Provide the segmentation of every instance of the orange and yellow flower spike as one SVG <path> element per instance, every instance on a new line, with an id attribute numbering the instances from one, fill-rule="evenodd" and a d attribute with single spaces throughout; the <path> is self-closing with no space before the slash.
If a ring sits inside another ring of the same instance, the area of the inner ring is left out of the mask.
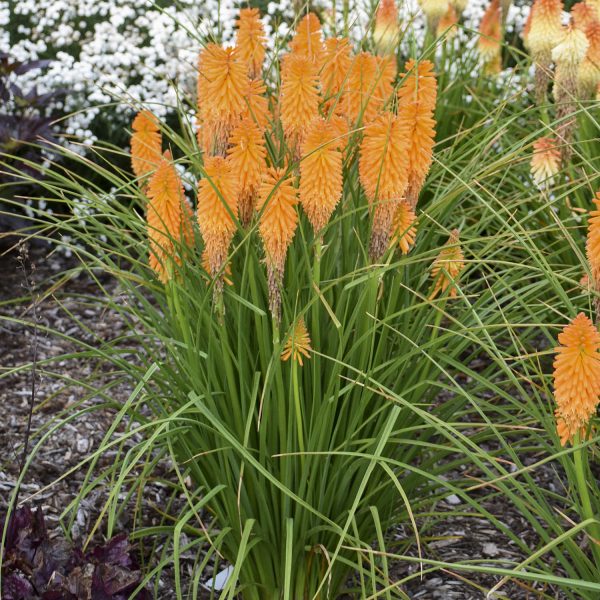
<path id="1" fill-rule="evenodd" d="M 237 28 L 236 46 L 238 50 L 240 61 L 246 65 L 248 74 L 251 79 L 259 77 L 262 70 L 265 54 L 265 43 L 266 39 L 263 25 L 260 19 L 259 10 L 256 8 L 241 8 Z"/>
<path id="2" fill-rule="evenodd" d="M 336 139 L 336 131 L 330 122 L 318 117 L 309 127 L 301 152 L 299 193 L 302 206 L 310 221 L 316 234 L 320 233 L 329 220 L 341 196 L 342 190 L 342 153 L 339 149 L 339 143 Z"/>
<path id="3" fill-rule="evenodd" d="M 554 363 L 554 393 L 556 404 L 557 429 L 563 446 L 586 428 L 590 419 L 595 413 L 600 397 L 600 334 L 590 319 L 580 312 L 563 330 L 558 336 L 559 346 L 555 348 L 556 356 Z"/>
<path id="4" fill-rule="evenodd" d="M 399 204 L 394 216 L 393 225 L 393 229 L 392 244 L 397 244 L 403 254 L 408 254 L 415 242 L 417 231 L 415 224 L 416 216 L 414 211 L 408 202 L 402 200 Z"/>
<path id="5" fill-rule="evenodd" d="M 395 0 L 380 0 L 379 6 L 376 13 L 375 24 L 373 36 L 376 49 L 378 53 L 386 55 L 394 53 L 399 41 L 400 30 L 398 21 L 399 15 Z"/>
<path id="6" fill-rule="evenodd" d="M 286 170 L 271 167 L 266 170 L 260 187 L 257 207 L 260 212 L 259 229 L 265 251 L 268 279 L 270 309 L 275 319 L 279 321 L 281 306 L 280 288 L 282 284 L 287 251 L 291 243 L 297 227 L 298 217 L 295 207 L 297 203 L 297 191 L 290 176 L 286 174 Z"/>
<path id="7" fill-rule="evenodd" d="M 501 65 L 502 18 L 502 10 L 499 0 L 491 0 L 482 18 L 479 29 L 478 50 L 481 60 L 487 73 L 494 74 L 500 71 Z"/>
<path id="8" fill-rule="evenodd" d="M 406 192 L 409 170 L 408 145 L 410 140 L 408 131 L 399 118 L 390 113 L 384 113 L 366 127 L 363 140 L 360 147 L 359 168 L 360 179 L 373 213 L 373 227 L 370 248 L 370 255 L 373 260 L 379 259 L 388 248 L 394 215 L 400 202 Z"/>
<path id="9" fill-rule="evenodd" d="M 173 269 L 173 262 L 180 265 L 182 261 L 181 246 L 191 246 L 193 242 L 192 214 L 188 203 L 185 197 L 182 183 L 178 173 L 171 159 L 171 154 L 167 151 L 161 159 L 154 173 L 148 182 L 147 191 L 149 201 L 147 207 L 147 233 L 149 241 L 149 265 L 159 278 L 161 282 L 166 283 L 172 275 Z"/>
<path id="10" fill-rule="evenodd" d="M 427 19 L 428 28 L 435 33 L 439 21 L 446 13 L 450 4 L 448 0 L 419 0 L 419 3 Z"/>
<path id="11" fill-rule="evenodd" d="M 238 207 L 240 221 L 245 228 L 250 223 L 255 206 L 256 195 L 258 191 L 265 166 L 266 151 L 264 135 L 259 126 L 247 117 L 239 123 L 233 131 L 229 141 L 228 158 L 231 169 L 238 178 Z"/>
<path id="12" fill-rule="evenodd" d="M 531 10 L 527 31 L 524 40 L 535 64 L 535 78 L 536 96 L 538 104 L 544 103 L 550 75 L 549 71 L 552 60 L 552 51 L 561 40 L 563 33 L 561 20 L 563 7 L 562 0 L 534 0 Z"/>
<path id="13" fill-rule="evenodd" d="M 448 39 L 450 39 L 456 36 L 458 32 L 458 17 L 456 9 L 453 5 L 450 5 L 447 12 L 440 20 L 437 27 L 437 38 L 444 36 Z"/>
<path id="14" fill-rule="evenodd" d="M 586 100 L 593 97 L 597 88 L 600 83 L 600 21 L 596 20 L 589 24 L 584 31 L 589 44 L 584 60 L 580 63 L 577 74 L 579 94 Z"/>
<path id="15" fill-rule="evenodd" d="M 241 116 L 242 119 L 246 118 L 250 119 L 257 124 L 260 129 L 264 132 L 269 124 L 269 109 L 268 100 L 266 96 L 266 86 L 261 78 L 249 80 L 245 96 L 246 104 Z"/>
<path id="16" fill-rule="evenodd" d="M 374 119 L 382 106 L 378 101 L 377 87 L 383 75 L 375 56 L 367 52 L 361 52 L 352 59 L 349 76 L 346 83 L 343 97 L 341 103 L 340 110 L 348 119 L 352 123 L 357 123 L 360 117 L 362 123 L 368 123 Z"/>
<path id="17" fill-rule="evenodd" d="M 542 189 L 553 185 L 554 177 L 559 173 L 561 159 L 560 154 L 560 150 L 556 139 L 549 137 L 541 137 L 533 143 L 533 152 L 530 165 L 530 169 L 532 177 L 536 185 Z"/>
<path id="18" fill-rule="evenodd" d="M 433 289 L 429 297 L 431 301 L 440 294 L 449 289 L 449 297 L 454 299 L 457 295 L 457 290 L 456 285 L 459 277 L 464 267 L 464 255 L 460 245 L 459 232 L 456 228 L 451 233 L 447 241 L 434 261 L 432 268 L 431 275 L 434 282 Z"/>
<path id="19" fill-rule="evenodd" d="M 303 318 L 299 318 L 292 331 L 285 341 L 281 356 L 282 361 L 286 361 L 291 358 L 301 366 L 303 366 L 303 356 L 310 359 L 310 355 L 312 351 L 310 335 L 309 334 Z"/>
<path id="20" fill-rule="evenodd" d="M 148 110 L 142 110 L 137 114 L 132 123 L 131 150 L 131 158 L 132 170 L 142 186 L 144 185 L 147 178 L 157 167 L 162 159 L 162 138 L 157 118 Z"/>
<path id="21" fill-rule="evenodd" d="M 351 55 L 351 47 L 348 39 L 339 37 L 337 38 L 330 38 L 325 41 L 325 50 L 319 76 L 323 95 L 326 99 L 331 98 L 333 104 L 337 104 L 340 94 L 347 83 L 352 60 Z"/>
<path id="22" fill-rule="evenodd" d="M 317 69 L 315 64 L 306 56 L 290 54 L 284 58 L 284 68 L 282 68 L 281 101 L 281 119 L 285 135 L 294 155 L 296 155 L 303 141 L 307 124 L 313 121 L 318 115 L 318 111 L 320 98 L 319 94 Z"/>
<path id="23" fill-rule="evenodd" d="M 600 290 L 600 192 L 597 192 L 596 196 L 593 201 L 596 209 L 591 210 L 589 215 L 586 248 L 586 253 L 595 288 Z"/>
<path id="24" fill-rule="evenodd" d="M 572 6 L 571 11 L 571 18 L 574 26 L 584 32 L 588 29 L 586 28 L 593 23 L 598 22 L 598 15 L 594 7 L 586 2 L 582 1 Z"/>
<path id="25" fill-rule="evenodd" d="M 435 123 L 434 114 L 437 96 L 437 83 L 432 63 L 426 59 L 418 63 L 411 59 L 406 63 L 406 71 L 402 84 L 398 90 L 398 118 L 408 133 L 409 138 L 408 157 L 408 186 L 406 198 L 413 210 L 416 206 L 418 197 L 432 163 L 435 132 Z"/>
<path id="26" fill-rule="evenodd" d="M 309 11 L 298 23 L 295 34 L 289 44 L 292 53 L 297 55 L 304 56 L 314 63 L 321 63 L 324 51 L 322 36 L 321 24 L 318 17 L 313 13 Z"/>
<path id="27" fill-rule="evenodd" d="M 232 171 L 230 163 L 225 158 L 217 157 L 205 157 L 204 165 L 205 177 L 200 180 L 197 201 L 197 218 L 199 226 L 205 245 L 205 249 L 210 275 L 215 276 L 220 272 L 226 261 L 231 241 L 236 230 L 236 223 L 234 219 L 238 217 L 238 184 L 236 174 Z"/>
<path id="28" fill-rule="evenodd" d="M 201 51 L 199 62 L 198 99 L 201 128 L 199 132 L 199 143 L 207 154 L 225 155 L 228 140 L 233 128 L 239 121 L 242 115 L 247 109 L 247 104 L 245 98 L 249 83 L 244 62 L 240 60 L 238 50 L 234 48 L 224 48 L 211 42 Z"/>

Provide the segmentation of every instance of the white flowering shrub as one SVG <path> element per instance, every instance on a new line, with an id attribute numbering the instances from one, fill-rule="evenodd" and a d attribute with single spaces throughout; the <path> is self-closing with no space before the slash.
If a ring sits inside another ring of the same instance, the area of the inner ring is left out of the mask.
<path id="1" fill-rule="evenodd" d="M 126 131 L 134 111 L 144 104 L 163 118 L 180 100 L 179 93 L 194 95 L 197 56 L 203 40 L 213 38 L 227 42 L 233 40 L 238 6 L 235 0 L 156 0 L 0 0 L 0 51 L 7 51 L 17 60 L 53 59 L 52 65 L 42 74 L 32 73 L 41 92 L 63 87 L 70 90 L 62 107 L 70 116 L 64 123 L 63 132 L 84 143 L 73 148 L 84 148 L 101 136 L 117 145 L 126 143 Z M 378 0 L 352 0 L 348 3 L 319 0 L 311 5 L 319 14 L 326 31 L 345 31 L 358 42 L 368 39 L 371 17 Z M 291 0 L 272 2 L 261 0 L 253 3 L 261 9 L 270 47 L 281 46 L 293 24 L 296 3 Z M 399 0 L 401 22 L 410 24 L 410 39 L 405 37 L 403 53 L 409 54 L 411 44 L 424 38 L 425 22 L 417 0 Z M 471 0 L 463 18 L 466 30 L 476 30 L 489 0 Z M 511 8 L 507 24 L 507 31 L 520 30 L 528 11 L 528 1 Z M 457 42 L 465 45 L 475 37 L 465 33 Z"/>

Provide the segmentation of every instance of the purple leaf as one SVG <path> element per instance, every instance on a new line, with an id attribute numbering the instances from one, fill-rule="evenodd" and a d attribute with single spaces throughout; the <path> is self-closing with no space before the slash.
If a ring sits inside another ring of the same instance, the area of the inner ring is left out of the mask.
<path id="1" fill-rule="evenodd" d="M 33 586 L 29 583 L 25 577 L 17 573 L 11 573 L 6 576 L 3 579 L 2 600 L 30 600 L 34 598 L 33 594 L 34 590 Z"/>
<path id="2" fill-rule="evenodd" d="M 104 546 L 98 546 L 90 553 L 90 557 L 94 562 L 103 563 L 111 565 L 118 565 L 124 567 L 130 567 L 132 563 L 130 555 L 131 547 L 125 534 L 120 534 L 110 539 Z"/>

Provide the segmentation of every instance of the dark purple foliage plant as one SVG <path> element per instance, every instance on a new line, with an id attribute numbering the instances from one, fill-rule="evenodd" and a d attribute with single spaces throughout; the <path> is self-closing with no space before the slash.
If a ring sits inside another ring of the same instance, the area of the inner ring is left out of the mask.
<path id="1" fill-rule="evenodd" d="M 61 537 L 49 537 L 41 508 L 31 510 L 27 505 L 16 510 L 7 521 L 0 521 L 0 532 L 6 527 L 4 550 L 1 559 L 1 600 L 128 600 L 139 584 L 142 577 L 135 561 L 132 548 L 125 534 L 117 535 L 104 543 L 84 552 Z M 138 600 L 150 600 L 150 594 L 144 589 L 133 596 Z"/>

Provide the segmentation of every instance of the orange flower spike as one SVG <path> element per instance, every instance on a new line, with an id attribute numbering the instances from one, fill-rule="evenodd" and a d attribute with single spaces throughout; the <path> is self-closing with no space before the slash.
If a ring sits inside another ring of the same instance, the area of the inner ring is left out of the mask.
<path id="1" fill-rule="evenodd" d="M 261 73 L 265 55 L 265 43 L 266 39 L 263 25 L 260 19 L 259 10 L 256 8 L 246 8 L 240 10 L 236 43 L 238 49 L 240 61 L 247 65 L 248 73 L 250 78 L 258 77 Z"/>
<path id="2" fill-rule="evenodd" d="M 286 361 L 291 358 L 301 366 L 303 366 L 303 356 L 309 358 L 312 351 L 311 340 L 303 318 L 300 317 L 294 327 L 294 329 L 286 339 L 281 355 L 281 360 Z"/>
<path id="3" fill-rule="evenodd" d="M 584 60 L 580 63 L 577 74 L 579 91 L 582 96 L 587 99 L 593 96 L 600 81 L 600 21 L 594 21 L 586 27 L 585 32 L 589 45 Z"/>
<path id="4" fill-rule="evenodd" d="M 238 177 L 238 190 L 239 194 L 238 205 L 240 220 L 244 227 L 248 226 L 252 218 L 256 196 L 260 184 L 266 156 L 265 141 L 262 131 L 251 119 L 243 119 L 233 131 L 229 141 L 228 158 L 231 169 Z"/>
<path id="5" fill-rule="evenodd" d="M 230 163 L 222 157 L 206 157 L 204 164 L 205 177 L 199 181 L 197 204 L 197 218 L 201 233 L 204 240 L 210 274 L 214 276 L 220 271 L 226 261 L 230 243 L 236 230 L 236 224 L 232 215 L 237 218 L 238 212 L 238 187 L 236 174 L 232 171 Z"/>
<path id="6" fill-rule="evenodd" d="M 449 238 L 434 261 L 432 268 L 431 275 L 434 282 L 433 290 L 428 298 L 432 301 L 439 293 L 443 293 L 449 288 L 449 298 L 455 298 L 457 294 L 456 284 L 460 274 L 464 268 L 464 257 L 459 240 L 459 232 L 456 228 L 451 233 Z"/>
<path id="7" fill-rule="evenodd" d="M 291 54 L 286 56 L 284 62 L 285 66 L 282 70 L 281 99 L 281 119 L 285 134 L 289 142 L 295 153 L 302 142 L 306 125 L 318 116 L 319 99 L 318 80 L 317 70 L 314 64 L 304 56 Z"/>
<path id="8" fill-rule="evenodd" d="M 323 94 L 326 98 L 333 98 L 334 102 L 346 83 L 349 75 L 352 60 L 351 55 L 351 47 L 347 38 L 330 38 L 325 41 L 325 51 L 323 57 L 323 62 L 320 71 L 320 81 Z"/>
<path id="9" fill-rule="evenodd" d="M 315 13 L 309 12 L 298 23 L 295 34 L 289 44 L 291 50 L 293 54 L 304 56 L 314 63 L 321 63 L 323 58 L 324 50 L 322 39 L 321 23 Z"/>
<path id="10" fill-rule="evenodd" d="M 535 85 L 536 101 L 540 104 L 544 102 L 550 77 L 549 71 L 552 60 L 552 50 L 561 40 L 563 36 L 562 24 L 561 20 L 563 7 L 562 0 L 534 0 L 530 13 L 529 28 L 524 34 L 524 40 L 535 64 Z"/>
<path id="11" fill-rule="evenodd" d="M 142 110 L 137 114 L 132 123 L 131 150 L 131 158 L 132 170 L 141 183 L 153 172 L 161 161 L 162 157 L 162 138 L 157 119 L 149 110 Z"/>
<path id="12" fill-rule="evenodd" d="M 381 111 L 389 100 L 394 90 L 394 83 L 397 73 L 396 57 L 391 55 L 380 57 L 376 57 L 377 62 L 375 76 L 376 82 L 376 88 L 373 100 L 376 104 L 377 111 Z"/>
<path id="13" fill-rule="evenodd" d="M 482 18 L 479 31 L 478 46 L 479 55 L 483 63 L 487 68 L 491 65 L 496 65 L 501 54 L 502 26 L 502 12 L 499 0 L 491 0 Z"/>
<path id="14" fill-rule="evenodd" d="M 380 73 L 376 57 L 367 52 L 360 52 L 352 61 L 349 76 L 345 85 L 345 91 L 341 109 L 351 122 L 355 124 L 362 115 L 362 122 L 367 123 L 375 117 L 378 111 L 377 103 L 374 99 L 376 95 L 376 87 L 378 83 L 377 75 Z"/>
<path id="15" fill-rule="evenodd" d="M 593 23 L 598 22 L 598 15 L 594 7 L 583 1 L 581 1 L 572 6 L 570 13 L 572 21 L 575 27 L 586 33 L 587 27 Z"/>
<path id="16" fill-rule="evenodd" d="M 558 336 L 559 346 L 555 348 L 556 356 L 554 363 L 554 394 L 557 407 L 557 425 L 563 446 L 584 428 L 595 413 L 600 397 L 600 334 L 590 319 L 580 312 L 563 330 Z"/>
<path id="17" fill-rule="evenodd" d="M 563 7 L 562 0 L 534 0 L 531 10 L 531 17 L 527 40 L 528 46 L 533 56 L 534 60 L 550 59 L 552 50 L 560 41 L 563 35 L 562 28 L 562 13 Z"/>
<path id="18" fill-rule="evenodd" d="M 555 138 L 543 137 L 533 143 L 533 151 L 530 168 L 532 177 L 535 183 L 539 188 L 543 189 L 553 184 L 553 179 L 558 173 L 560 169 L 561 158 L 560 151 L 558 144 Z"/>
<path id="19" fill-rule="evenodd" d="M 206 129 L 204 140 L 209 140 L 209 147 L 204 149 L 211 153 L 213 149 L 217 154 L 224 155 L 228 139 L 232 129 L 248 107 L 245 98 L 248 88 L 248 81 L 245 64 L 239 60 L 238 50 L 234 48 L 224 48 L 211 42 L 202 51 L 200 57 L 199 92 L 204 95 L 199 101 L 201 118 Z"/>
<path id="20" fill-rule="evenodd" d="M 382 54 L 389 54 L 394 52 L 399 41 L 400 30 L 398 20 L 399 18 L 398 9 L 394 0 L 380 0 L 379 6 L 376 15 L 373 37 L 378 52 Z"/>
<path id="21" fill-rule="evenodd" d="M 600 289 L 600 192 L 598 192 L 594 200 L 595 209 L 590 211 L 588 223 L 588 227 L 586 247 L 586 252 L 589 265 L 596 289 Z"/>
<path id="22" fill-rule="evenodd" d="M 157 169 L 148 182 L 147 192 L 149 200 L 147 208 L 147 229 L 150 249 L 149 258 L 149 264 L 158 276 L 161 282 L 165 283 L 169 280 L 171 273 L 171 260 L 180 265 L 182 259 L 178 250 L 177 243 L 182 242 L 190 246 L 193 241 L 193 231 L 190 218 L 189 205 L 185 198 L 182 182 L 173 163 L 169 152 L 165 152 L 158 165 Z"/>
<path id="23" fill-rule="evenodd" d="M 408 169 L 409 163 L 408 146 L 410 138 L 406 125 L 397 117 L 390 113 L 384 113 L 366 127 L 360 148 L 359 165 L 359 177 L 373 213 L 373 228 L 370 246 L 370 255 L 373 260 L 379 259 L 388 248 L 394 215 L 408 185 Z"/>
<path id="24" fill-rule="evenodd" d="M 337 115 L 332 115 L 327 118 L 328 124 L 332 127 L 333 145 L 344 153 L 347 147 L 349 138 L 349 128 L 347 120 L 343 116 Z"/>
<path id="25" fill-rule="evenodd" d="M 417 231 L 415 224 L 416 218 L 415 213 L 407 201 L 402 200 L 399 204 L 394 216 L 393 227 L 394 233 L 392 243 L 397 243 L 402 253 L 406 255 L 414 245 Z"/>
<path id="26" fill-rule="evenodd" d="M 331 123 L 320 118 L 314 120 L 309 127 L 305 140 L 302 146 L 302 159 L 300 163 L 300 202 L 313 227 L 315 234 L 319 234 L 330 218 L 342 194 L 342 153 L 336 140 L 336 130 Z"/>
<path id="27" fill-rule="evenodd" d="M 297 227 L 298 217 L 295 207 L 297 203 L 297 193 L 291 178 L 287 176 L 285 169 L 269 168 L 264 175 L 259 194 L 258 208 L 261 213 L 259 223 L 259 230 L 265 250 L 267 267 L 270 310 L 277 321 L 280 317 L 280 307 L 281 303 L 280 290 L 283 280 L 285 261 L 288 249 L 291 243 Z"/>
<path id="28" fill-rule="evenodd" d="M 411 59 L 406 64 L 406 71 L 402 84 L 398 90 L 398 118 L 403 124 L 408 133 L 409 146 L 408 151 L 408 179 L 407 200 L 413 209 L 417 203 L 418 197 L 432 163 L 435 132 L 435 123 L 434 114 L 437 96 L 437 84 L 432 62 L 425 60 L 418 63 Z"/>
<path id="29" fill-rule="evenodd" d="M 447 12 L 440 20 L 437 27 L 437 37 L 445 36 L 447 40 L 456 36 L 458 32 L 457 23 L 458 25 L 458 16 L 454 6 L 450 5 Z"/>
<path id="30" fill-rule="evenodd" d="M 427 18 L 428 26 L 431 30 L 436 31 L 439 20 L 446 14 L 450 3 L 446 0 L 419 0 L 422 9 Z"/>
<path id="31" fill-rule="evenodd" d="M 450 0 L 450 5 L 455 9 L 458 14 L 462 14 L 465 10 L 469 4 L 469 0 Z"/>
<path id="32" fill-rule="evenodd" d="M 264 132 L 268 126 L 269 120 L 269 111 L 268 100 L 266 96 L 266 87 L 262 79 L 254 79 L 249 81 L 246 96 L 246 106 L 242 114 L 242 118 L 248 118 L 257 124 L 260 129 Z"/>

